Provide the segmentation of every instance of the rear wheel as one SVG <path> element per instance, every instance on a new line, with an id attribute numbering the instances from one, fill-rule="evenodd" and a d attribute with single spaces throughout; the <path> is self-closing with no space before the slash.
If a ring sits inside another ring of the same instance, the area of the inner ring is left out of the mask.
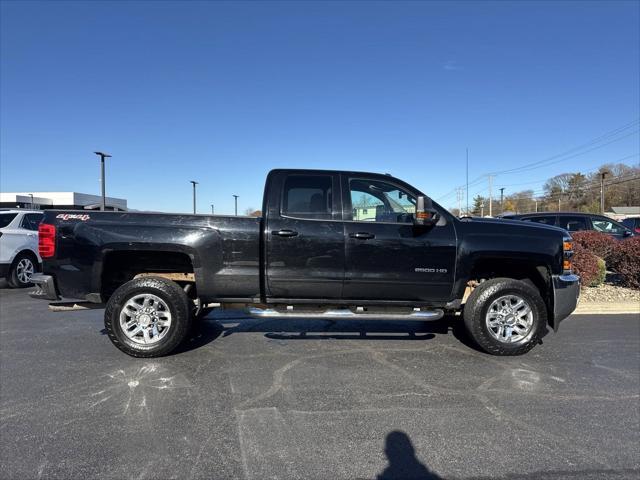
<path id="1" fill-rule="evenodd" d="M 521 355 L 532 349 L 540 340 L 546 329 L 547 319 L 547 310 L 539 291 L 529 283 L 523 281 L 507 278 L 496 278 L 484 282 L 474 289 L 467 301 L 464 308 L 464 321 L 466 329 L 475 342 L 480 348 L 488 353 L 496 355 Z"/>
<path id="2" fill-rule="evenodd" d="M 144 277 L 129 281 L 117 289 L 107 303 L 104 321 L 109 338 L 117 348 L 134 357 L 155 357 L 165 355 L 174 350 L 186 337 L 192 321 L 191 301 L 181 287 L 173 281 L 158 277 Z"/>
<path id="3" fill-rule="evenodd" d="M 32 256 L 26 253 L 20 253 L 15 259 L 11 266 L 7 279 L 9 286 L 15 288 L 23 288 L 32 286 L 31 280 L 31 276 L 38 271 L 37 263 Z"/>

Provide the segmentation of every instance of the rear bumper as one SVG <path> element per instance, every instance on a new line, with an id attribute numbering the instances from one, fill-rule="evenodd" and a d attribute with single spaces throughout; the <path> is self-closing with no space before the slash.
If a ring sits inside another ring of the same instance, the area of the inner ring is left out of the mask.
<path id="1" fill-rule="evenodd" d="M 555 275 L 552 277 L 554 298 L 553 311 L 553 328 L 557 331 L 560 322 L 566 318 L 574 311 L 577 306 L 578 300 L 580 293 L 580 277 L 572 273 L 567 275 Z"/>
<path id="2" fill-rule="evenodd" d="M 30 293 L 30 297 L 55 301 L 61 299 L 57 291 L 53 276 L 36 273 L 31 278 L 31 282 L 34 283 L 36 288 Z"/>

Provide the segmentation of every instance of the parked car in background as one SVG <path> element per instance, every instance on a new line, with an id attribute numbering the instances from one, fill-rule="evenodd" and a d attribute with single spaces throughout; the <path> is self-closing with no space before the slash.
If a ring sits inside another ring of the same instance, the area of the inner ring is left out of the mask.
<path id="1" fill-rule="evenodd" d="M 544 212 L 542 213 L 536 213 L 509 215 L 504 215 L 502 218 L 514 220 L 520 220 L 530 222 L 534 222 L 559 227 L 571 232 L 590 230 L 596 231 L 607 234 L 617 239 L 621 239 L 635 235 L 631 229 L 624 225 L 603 215 L 574 212 Z"/>
<path id="2" fill-rule="evenodd" d="M 632 230 L 636 233 L 640 233 L 640 217 L 631 217 L 624 219 L 621 223 L 626 227 Z"/>
<path id="3" fill-rule="evenodd" d="M 24 288 L 32 285 L 31 276 L 40 269 L 41 259 L 38 253 L 38 227 L 43 218 L 43 211 L 21 210 L 8 210 L 0 211 L 0 278 L 6 278 L 9 286 L 16 288 Z"/>

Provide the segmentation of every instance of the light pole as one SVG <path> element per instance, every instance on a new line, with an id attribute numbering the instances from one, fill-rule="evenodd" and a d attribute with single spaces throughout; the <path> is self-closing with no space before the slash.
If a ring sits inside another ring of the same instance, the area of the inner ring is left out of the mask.
<path id="1" fill-rule="evenodd" d="M 105 170 L 105 158 L 111 158 L 112 156 L 106 153 L 98 151 L 96 151 L 93 153 L 101 157 L 101 193 L 102 197 L 101 204 L 101 211 L 106 211 L 106 201 Z"/>
<path id="2" fill-rule="evenodd" d="M 604 196 L 604 183 L 605 177 L 611 172 L 607 171 L 604 171 L 600 173 L 601 180 L 600 184 L 600 214 L 604 214 L 605 207 Z"/>
<path id="3" fill-rule="evenodd" d="M 211 204 L 211 212 L 213 216 L 214 213 L 214 204 Z"/>
<path id="4" fill-rule="evenodd" d="M 197 181 L 191 180 L 190 183 L 192 183 L 193 187 L 193 214 L 196 214 L 196 186 L 198 183 Z"/>
<path id="5" fill-rule="evenodd" d="M 231 195 L 234 197 L 235 205 L 235 213 L 236 217 L 238 215 L 237 204 L 237 200 L 239 196 L 240 195 Z"/>

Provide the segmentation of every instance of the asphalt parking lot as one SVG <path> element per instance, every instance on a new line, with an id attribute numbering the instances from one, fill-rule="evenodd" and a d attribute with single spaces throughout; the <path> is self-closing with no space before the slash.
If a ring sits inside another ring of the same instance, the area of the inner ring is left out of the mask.
<path id="1" fill-rule="evenodd" d="M 633 315 L 572 316 L 564 322 L 558 334 L 549 334 L 540 345 L 524 357 L 500 358 L 485 355 L 460 342 L 454 318 L 436 322 L 284 321 L 246 318 L 240 311 L 211 315 L 180 352 L 169 357 L 147 360 L 130 358 L 112 346 L 102 328 L 102 310 L 62 313 L 49 312 L 45 301 L 31 300 L 24 291 L 0 289 L 1 469 L 3 478 L 108 478 L 297 479 L 522 478 L 639 478 L 640 466 L 640 319 Z"/>

